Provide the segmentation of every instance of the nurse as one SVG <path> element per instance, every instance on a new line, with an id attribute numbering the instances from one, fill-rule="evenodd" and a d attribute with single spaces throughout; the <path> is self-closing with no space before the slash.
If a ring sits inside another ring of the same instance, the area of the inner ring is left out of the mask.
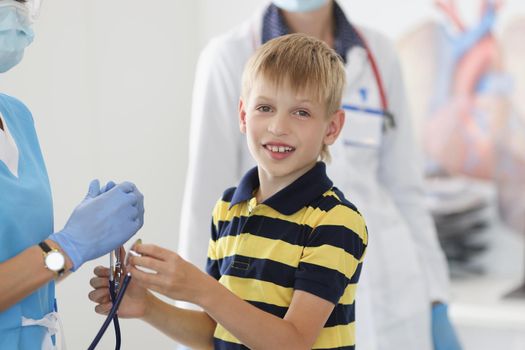
<path id="1" fill-rule="evenodd" d="M 90 183 L 87 195 L 74 210 L 63 229 L 54 232 L 51 192 L 31 113 L 24 104 L 12 97 L 0 93 L 0 349 L 32 350 L 39 349 L 57 349 L 55 343 L 59 343 L 58 321 L 54 306 L 55 281 L 65 276 L 68 271 L 75 271 L 86 261 L 100 257 L 123 244 L 140 229 L 143 223 L 143 196 L 132 183 L 108 184 L 101 188 L 97 180 Z M 21 61 L 26 47 L 33 41 L 32 21 L 38 10 L 39 0 L 0 0 L 0 73 L 6 72 Z"/>
<path id="2" fill-rule="evenodd" d="M 332 147 L 332 161 L 327 170 L 339 187 L 360 210 L 366 220 L 370 235 L 367 261 L 364 265 L 356 300 L 357 336 L 358 350 L 380 350 L 389 349 L 422 350 L 438 349 L 455 350 L 460 348 L 447 314 L 448 284 L 447 265 L 437 239 L 432 220 L 425 208 L 422 196 L 422 182 L 398 60 L 392 44 L 377 32 L 351 24 L 341 7 L 334 0 L 275 0 L 240 26 L 212 40 L 204 50 L 198 63 L 194 87 L 189 161 L 182 216 L 179 246 L 181 255 L 197 265 L 204 266 L 210 233 L 210 215 L 213 205 L 225 187 L 233 186 L 254 163 L 239 132 L 236 116 L 241 87 L 241 74 L 245 63 L 258 46 L 275 37 L 293 32 L 302 32 L 322 39 L 338 52 L 345 62 L 348 85 L 343 94 L 343 107 L 346 113 L 346 122 L 339 139 Z"/>

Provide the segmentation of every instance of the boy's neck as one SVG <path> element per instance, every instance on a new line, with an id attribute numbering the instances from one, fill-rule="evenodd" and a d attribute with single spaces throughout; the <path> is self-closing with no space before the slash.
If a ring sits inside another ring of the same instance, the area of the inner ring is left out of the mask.
<path id="1" fill-rule="evenodd" d="M 257 203 L 261 203 L 271 197 L 278 192 L 282 190 L 291 184 L 300 177 L 309 171 L 315 166 L 317 162 L 315 162 L 287 176 L 278 177 L 272 176 L 259 166 L 258 168 L 259 186 L 255 194 L 256 199 Z"/>
<path id="2" fill-rule="evenodd" d="M 316 10 L 308 12 L 294 12 L 282 11 L 282 14 L 288 26 L 292 33 L 303 33 L 324 41 L 331 47 L 333 48 L 334 44 L 334 28 L 335 22 L 333 16 L 333 1 L 329 0 L 327 4 Z"/>

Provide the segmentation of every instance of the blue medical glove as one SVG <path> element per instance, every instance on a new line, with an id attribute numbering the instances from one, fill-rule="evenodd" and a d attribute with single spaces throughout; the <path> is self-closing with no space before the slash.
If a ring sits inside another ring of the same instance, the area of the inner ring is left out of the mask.
<path id="1" fill-rule="evenodd" d="M 108 191 L 114 187 L 116 186 L 115 182 L 111 181 L 107 181 L 109 182 L 104 186 L 100 188 L 100 193 L 104 193 Z"/>
<path id="2" fill-rule="evenodd" d="M 111 181 L 107 181 L 109 182 L 104 186 L 100 188 L 100 193 L 104 193 L 108 191 L 114 187 L 115 186 L 116 186 L 115 182 Z M 143 213 L 144 211 L 144 209 L 143 200 L 141 201 L 139 201 L 138 206 L 139 211 Z"/>
<path id="3" fill-rule="evenodd" d="M 48 238 L 58 243 L 73 262 L 73 271 L 77 270 L 83 263 L 101 256 L 122 245 L 142 227 L 144 211 L 143 196 L 132 183 L 126 182 L 116 185 L 110 182 L 101 189 L 97 179 L 90 183 L 88 193 L 85 198 L 75 209 L 62 230 L 53 234 Z"/>
<path id="4" fill-rule="evenodd" d="M 460 350 L 462 349 L 456 334 L 448 316 L 448 306 L 445 304 L 439 303 L 434 305 L 432 309 L 432 333 L 434 348 L 434 350 Z"/>

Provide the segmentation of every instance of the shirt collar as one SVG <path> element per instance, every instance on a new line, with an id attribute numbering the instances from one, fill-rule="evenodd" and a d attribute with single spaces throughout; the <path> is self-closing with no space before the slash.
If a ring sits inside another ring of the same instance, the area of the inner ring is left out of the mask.
<path id="1" fill-rule="evenodd" d="M 334 50 L 340 55 L 346 65 L 346 55 L 350 48 L 357 46 L 364 47 L 364 43 L 354 27 L 350 23 L 338 3 L 334 1 L 335 36 L 334 43 Z M 272 39 L 290 33 L 290 31 L 278 7 L 271 3 L 266 10 L 263 17 L 262 40 L 263 44 Z"/>
<path id="2" fill-rule="evenodd" d="M 286 215 L 291 215 L 307 205 L 331 188 L 333 184 L 326 174 L 326 165 L 322 162 L 317 162 L 315 166 L 292 183 L 269 198 L 262 203 Z M 258 169 L 255 167 L 248 171 L 240 182 L 239 186 L 235 190 L 230 204 L 230 208 L 237 204 L 250 199 L 253 197 L 253 193 L 259 186 Z"/>

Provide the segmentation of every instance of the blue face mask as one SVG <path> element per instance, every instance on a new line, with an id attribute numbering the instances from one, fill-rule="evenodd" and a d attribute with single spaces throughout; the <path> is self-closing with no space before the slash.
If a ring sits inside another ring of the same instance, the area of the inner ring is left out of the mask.
<path id="1" fill-rule="evenodd" d="M 0 3 L 0 73 L 6 72 L 20 62 L 23 56 L 25 48 L 33 41 L 34 34 L 30 26 L 30 23 L 27 12 L 17 6 L 12 5 L 4 6 Z"/>
<path id="2" fill-rule="evenodd" d="M 307 12 L 319 9 L 320 8 L 327 3 L 328 0 L 274 0 L 273 2 L 275 5 L 283 10 L 291 12 Z"/>

